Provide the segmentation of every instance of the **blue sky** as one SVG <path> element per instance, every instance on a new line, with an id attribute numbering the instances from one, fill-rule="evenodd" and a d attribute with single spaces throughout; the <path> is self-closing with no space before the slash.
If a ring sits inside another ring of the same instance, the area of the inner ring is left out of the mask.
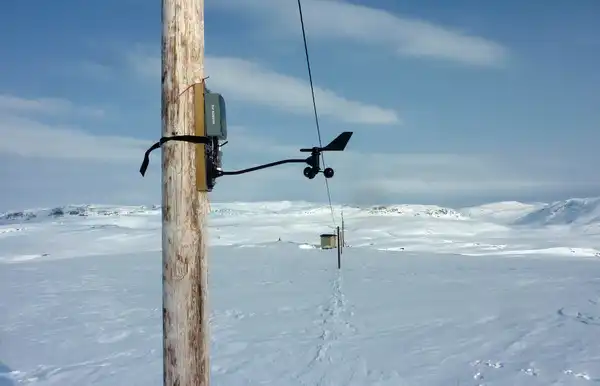
<path id="1" fill-rule="evenodd" d="M 596 22 L 600 9 L 598 1 L 548 2 L 544 7 L 518 1 L 484 2 L 472 0 L 356 1 L 304 0 L 304 12 L 324 141 L 346 129 L 356 132 L 346 152 L 326 157 L 337 172 L 331 184 L 334 201 L 347 204 L 396 203 L 434 203 L 457 206 L 500 200 L 555 200 L 575 196 L 599 196 L 600 189 L 595 166 L 600 164 L 600 152 L 595 150 L 600 139 L 600 25 Z M 159 152 L 155 152 L 147 177 L 141 178 L 137 171 L 146 147 L 160 137 L 160 2 L 136 0 L 29 2 L 10 0 L 0 14 L 0 43 L 4 50 L 0 66 L 0 210 L 79 203 L 147 204 L 160 202 Z M 206 0 L 206 71 L 210 88 L 223 94 L 227 101 L 230 142 L 224 150 L 224 168 L 235 169 L 297 155 L 297 149 L 317 143 L 296 0 Z M 301 166 L 291 165 L 243 176 L 221 178 L 211 198 L 216 201 L 287 200 L 325 201 L 326 197 L 323 179 L 308 181 L 301 174 Z"/>

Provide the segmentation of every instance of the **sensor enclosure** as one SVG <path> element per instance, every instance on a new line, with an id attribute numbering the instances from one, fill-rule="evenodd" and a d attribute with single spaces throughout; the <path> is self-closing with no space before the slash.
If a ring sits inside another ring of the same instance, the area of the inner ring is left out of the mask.
<path id="1" fill-rule="evenodd" d="M 204 94 L 205 106 L 205 124 L 206 136 L 210 137 L 214 137 L 221 141 L 225 141 L 227 137 L 226 107 L 224 98 L 218 93 L 207 92 Z"/>

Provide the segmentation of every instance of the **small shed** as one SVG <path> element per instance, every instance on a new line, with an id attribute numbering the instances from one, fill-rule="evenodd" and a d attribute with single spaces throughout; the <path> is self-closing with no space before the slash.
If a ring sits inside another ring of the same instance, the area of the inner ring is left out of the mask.
<path id="1" fill-rule="evenodd" d="M 330 249 L 337 248 L 337 235 L 335 234 L 321 234 L 320 236 L 321 244 L 321 248 L 324 249 Z"/>

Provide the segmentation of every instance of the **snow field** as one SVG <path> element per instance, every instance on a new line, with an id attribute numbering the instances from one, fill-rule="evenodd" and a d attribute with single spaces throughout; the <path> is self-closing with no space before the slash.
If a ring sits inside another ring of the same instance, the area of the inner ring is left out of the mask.
<path id="1" fill-rule="evenodd" d="M 210 279 L 211 374 L 214 385 L 581 385 L 600 383 L 600 260 L 592 253 L 600 247 L 599 239 L 572 228 L 517 227 L 488 219 L 366 214 L 362 211 L 345 209 L 348 247 L 344 251 L 341 271 L 336 270 L 336 252 L 317 249 L 318 234 L 329 231 L 330 213 L 322 208 L 282 203 L 273 210 L 238 203 L 211 217 Z M 160 213 L 121 213 L 117 215 L 64 218 L 4 224 L 1 229 L 21 229 L 0 234 L 0 385 L 162 385 L 162 355 Z"/>

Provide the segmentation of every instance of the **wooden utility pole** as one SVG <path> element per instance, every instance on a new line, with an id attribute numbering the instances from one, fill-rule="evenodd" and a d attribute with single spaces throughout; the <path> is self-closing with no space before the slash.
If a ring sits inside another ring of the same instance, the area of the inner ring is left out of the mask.
<path id="1" fill-rule="evenodd" d="M 163 229 L 162 233 L 163 261 L 163 373 L 165 386 L 209 386 L 209 344 L 207 304 L 207 266 L 205 224 L 209 209 L 207 192 L 198 192 L 196 188 L 196 157 L 197 145 L 182 142 L 173 141 L 163 144 L 162 161 L 162 203 Z M 162 136 L 183 135 L 195 135 L 193 89 L 178 95 L 189 86 L 201 82 L 204 76 L 204 0 L 162 0 Z"/>

